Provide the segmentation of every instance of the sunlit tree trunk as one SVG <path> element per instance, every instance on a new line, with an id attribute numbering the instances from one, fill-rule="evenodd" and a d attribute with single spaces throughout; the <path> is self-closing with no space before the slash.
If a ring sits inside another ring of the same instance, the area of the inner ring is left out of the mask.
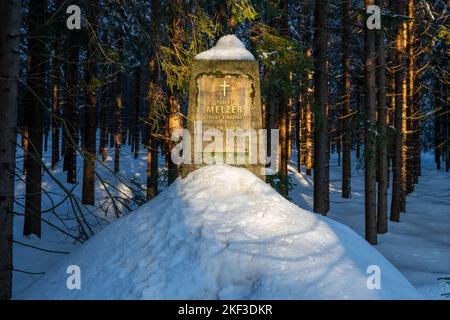
<path id="1" fill-rule="evenodd" d="M 114 108 L 115 106 L 114 117 L 114 144 L 115 148 L 114 161 L 114 173 L 118 173 L 120 169 L 120 156 L 122 141 L 121 137 L 122 119 L 122 109 L 123 105 L 122 88 L 122 75 L 119 70 L 115 83 L 115 101 Z"/>
<path id="2" fill-rule="evenodd" d="M 408 123 L 408 95 L 407 88 L 408 84 L 406 71 L 407 71 L 406 55 L 407 41 L 407 24 L 405 21 L 402 25 L 402 30 L 401 39 L 403 59 L 403 72 L 401 88 L 402 100 L 402 115 L 401 136 L 402 140 L 401 157 L 401 191 L 400 212 L 406 212 L 407 179 L 407 170 L 408 148 L 407 142 L 408 134 L 407 129 L 408 131 L 407 121 Z M 403 6 L 403 13 L 405 9 Z"/>
<path id="3" fill-rule="evenodd" d="M 400 213 L 402 210 L 402 199 L 404 196 L 403 184 L 404 170 L 404 143 L 403 139 L 404 123 L 404 112 L 406 93 L 404 95 L 404 84 L 406 87 L 405 76 L 405 66 L 404 33 L 404 23 L 399 23 L 396 30 L 395 53 L 395 102 L 394 125 L 395 129 L 393 163 L 393 184 L 390 219 L 392 221 L 398 222 L 400 218 Z M 397 14 L 404 14 L 403 4 L 401 1 L 396 4 Z"/>
<path id="4" fill-rule="evenodd" d="M 297 107 L 296 118 L 295 122 L 296 126 L 296 138 L 297 160 L 297 171 L 301 173 L 301 168 L 304 162 L 303 136 L 304 136 L 303 130 L 304 114 L 304 109 L 302 106 L 301 96 L 299 100 L 296 105 Z"/>
<path id="5" fill-rule="evenodd" d="M 308 85 L 303 95 L 305 118 L 305 171 L 306 175 L 311 175 L 314 164 L 314 132 L 313 127 L 314 123 L 312 103 L 314 90 L 314 85 L 313 72 L 309 71 L 307 75 L 307 79 Z M 314 14 L 315 0 L 307 0 L 305 10 L 307 13 L 307 31 L 305 35 L 305 41 L 306 45 L 305 56 L 310 59 L 312 55 L 312 48 L 314 40 L 314 34 L 313 32 L 315 15 Z"/>
<path id="6" fill-rule="evenodd" d="M 279 136 L 279 176 L 280 180 L 279 189 L 280 194 L 287 198 L 288 194 L 288 179 L 289 145 L 289 98 L 283 93 L 281 93 L 277 100 L 278 110 Z M 281 0 L 279 3 L 279 8 L 280 14 L 276 19 L 274 24 L 280 35 L 284 36 L 288 36 L 289 32 L 288 21 L 288 7 L 289 3 L 288 0 Z M 289 74 L 285 74 L 286 79 L 289 79 Z"/>
<path id="7" fill-rule="evenodd" d="M 176 179 L 180 171 L 179 169 L 179 165 L 173 162 L 171 158 L 171 151 L 177 142 L 171 140 L 171 136 L 177 129 L 181 128 L 181 107 L 178 99 L 177 94 L 173 93 L 169 98 L 169 112 L 167 128 L 168 128 L 167 135 L 167 147 L 166 154 L 168 166 L 168 185 L 172 184 Z"/>
<path id="8" fill-rule="evenodd" d="M 407 23 L 407 29 L 406 43 L 408 59 L 407 86 L 407 98 L 406 121 L 406 173 L 406 194 L 412 193 L 414 190 L 414 161 L 415 157 L 414 134 L 414 111 L 415 107 L 414 94 L 414 36 L 414 24 L 412 20 Z M 408 3 L 408 15 L 410 19 L 414 18 L 414 1 L 410 0 Z"/>

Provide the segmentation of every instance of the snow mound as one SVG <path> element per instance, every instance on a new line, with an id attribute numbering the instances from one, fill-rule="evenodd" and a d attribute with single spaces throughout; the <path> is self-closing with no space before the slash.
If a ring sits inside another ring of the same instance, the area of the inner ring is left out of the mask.
<path id="1" fill-rule="evenodd" d="M 219 39 L 215 47 L 200 53 L 194 57 L 195 60 L 255 60 L 254 55 L 246 49 L 244 44 L 234 35 L 226 35 Z"/>
<path id="2" fill-rule="evenodd" d="M 108 226 L 23 293 L 18 299 L 244 299 L 391 299 L 422 298 L 405 278 L 374 248 L 349 228 L 328 218 L 303 210 L 282 197 L 268 185 L 245 169 L 222 165 L 199 168 L 184 179 L 179 179 L 152 201 Z M 68 276 L 66 272 L 68 265 L 78 265 L 81 271 L 81 289 L 68 290 L 66 286 Z M 369 290 L 366 283 L 369 276 L 366 272 L 369 265 L 378 265 L 381 271 L 381 289 Z"/>

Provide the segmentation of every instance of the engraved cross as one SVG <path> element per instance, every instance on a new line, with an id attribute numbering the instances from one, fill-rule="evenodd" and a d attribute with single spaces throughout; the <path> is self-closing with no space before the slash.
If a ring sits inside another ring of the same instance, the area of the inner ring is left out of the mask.
<path id="1" fill-rule="evenodd" d="M 223 86 L 223 95 L 226 96 L 226 88 L 231 86 L 229 85 L 227 85 L 225 79 L 222 85 L 220 85 L 221 89 Z"/>

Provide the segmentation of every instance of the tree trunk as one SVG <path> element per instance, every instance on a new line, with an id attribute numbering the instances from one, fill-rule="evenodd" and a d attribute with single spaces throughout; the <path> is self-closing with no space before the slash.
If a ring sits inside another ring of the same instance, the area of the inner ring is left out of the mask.
<path id="1" fill-rule="evenodd" d="M 134 107 L 134 111 L 133 128 L 132 133 L 133 131 L 133 143 L 134 159 L 137 159 L 139 155 L 140 143 L 140 138 L 139 140 L 140 134 L 139 126 L 140 108 L 140 103 L 141 99 L 140 99 L 141 77 L 141 69 L 142 68 L 138 67 L 135 74 L 135 80 L 134 82 L 135 86 L 135 90 L 134 97 L 135 95 Z"/>
<path id="2" fill-rule="evenodd" d="M 171 140 L 171 137 L 174 131 L 181 128 L 181 107 L 176 93 L 172 93 L 169 99 L 169 114 L 167 128 L 168 128 L 167 135 L 167 141 L 166 160 L 168 164 L 168 185 L 172 184 L 176 179 L 180 171 L 179 169 L 179 165 L 173 162 L 171 158 L 171 149 L 175 146 L 176 142 Z"/>
<path id="3" fill-rule="evenodd" d="M 44 89 L 42 76 L 46 73 L 44 66 L 46 57 L 44 55 L 45 49 L 43 39 L 39 39 L 39 33 L 43 32 L 42 27 L 45 21 L 46 7 L 46 1 L 38 1 L 34 2 L 30 2 L 28 50 L 31 54 L 29 56 L 30 60 L 28 75 L 28 87 L 32 93 L 30 99 L 29 110 L 26 110 L 32 120 L 29 125 L 29 143 L 27 165 L 25 206 L 24 235 L 34 234 L 39 237 L 41 236 L 41 193 L 42 171 L 41 167 L 42 161 L 42 133 L 44 105 Z"/>
<path id="4" fill-rule="evenodd" d="M 151 111 L 153 101 L 150 99 L 154 96 L 148 93 L 148 104 L 146 128 L 147 142 L 147 199 L 152 199 L 158 194 L 158 179 L 159 175 L 158 168 L 158 141 L 155 135 L 157 129 L 150 123 Z M 153 17 L 150 27 L 151 33 L 155 35 L 155 45 L 157 45 L 159 41 L 158 34 L 159 36 L 160 23 L 158 14 L 160 6 L 158 1 L 152 0 L 151 6 Z M 152 50 L 148 65 L 150 77 L 148 88 L 151 88 L 151 83 L 158 84 L 160 77 L 157 60 L 156 52 Z M 156 123 L 159 119 L 151 119 Z"/>
<path id="5" fill-rule="evenodd" d="M 67 171 L 67 182 L 75 185 L 77 178 L 77 162 L 78 128 L 78 92 L 79 71 L 78 67 L 79 59 L 79 50 L 81 33 L 80 31 L 72 30 L 67 37 L 65 45 L 65 51 L 67 55 L 67 58 L 65 63 L 66 91 L 68 95 L 64 106 L 65 120 L 64 128 L 65 134 L 65 142 L 64 165 Z"/>
<path id="6" fill-rule="evenodd" d="M 288 195 L 288 172 L 287 168 L 288 160 L 288 149 L 287 145 L 288 141 L 288 131 L 287 106 L 288 101 L 284 97 L 279 99 L 279 105 L 278 110 L 280 110 L 279 119 L 279 159 L 279 168 L 280 186 L 279 190 L 280 194 L 287 198 Z"/>
<path id="7" fill-rule="evenodd" d="M 59 52 L 57 52 L 57 56 L 54 59 L 54 63 L 53 86 L 53 108 L 52 123 L 52 150 L 51 169 L 54 171 L 59 160 L 59 152 L 60 154 L 59 145 L 59 131 L 60 131 L 57 119 L 56 117 L 60 115 L 59 94 L 59 86 L 60 70 L 59 72 L 60 65 L 60 61 Z"/>
<path id="8" fill-rule="evenodd" d="M 377 146 L 378 154 L 378 192 L 377 215 L 377 232 L 382 234 L 387 232 L 387 187 L 388 179 L 387 175 L 388 169 L 387 160 L 387 136 L 386 113 L 386 86 L 385 63 L 384 27 L 384 26 L 381 29 L 376 31 L 377 67 L 376 71 L 377 85 L 378 89 L 377 93 L 378 111 L 378 142 Z M 377 0 L 376 4 L 381 8 L 382 4 L 382 0 Z"/>
<path id="9" fill-rule="evenodd" d="M 442 121 L 442 117 L 441 113 L 438 108 L 434 115 L 434 148 L 436 168 L 437 170 L 441 170 L 441 151 L 442 145 L 441 147 L 442 137 L 441 129 Z M 440 80 L 437 76 L 434 80 L 434 100 L 435 106 L 439 106 L 443 103 L 440 100 L 441 89 L 440 91 L 441 85 Z"/>
<path id="10" fill-rule="evenodd" d="M 393 184 L 390 219 L 392 221 L 398 222 L 400 218 L 401 206 L 403 196 L 404 198 L 402 185 L 403 169 L 403 141 L 402 137 L 403 131 L 403 116 L 404 102 L 403 87 L 405 76 L 405 66 L 403 35 L 403 24 L 399 24 L 396 31 L 395 52 L 395 64 L 396 69 L 395 74 L 395 106 L 394 123 L 395 129 L 393 163 Z M 403 2 L 397 2 L 397 14 L 403 14 Z"/>
<path id="11" fill-rule="evenodd" d="M 343 142 L 342 155 L 343 153 L 342 174 L 342 198 L 351 198 L 351 139 L 352 135 L 351 128 L 351 115 L 350 92 L 351 85 L 350 80 L 350 39 L 351 33 L 350 24 L 351 26 L 350 17 L 350 0 L 343 0 L 343 31 L 342 35 L 343 51 L 342 63 L 343 71 L 344 96 L 342 118 Z"/>
<path id="12" fill-rule="evenodd" d="M 300 101 L 301 97 L 300 96 L 299 100 L 296 105 L 297 106 L 296 121 L 295 126 L 296 124 L 296 138 L 297 160 L 297 170 L 300 174 L 301 170 L 301 166 L 302 166 L 304 161 L 303 138 L 303 124 L 304 120 L 303 116 L 304 114 L 304 110 L 302 106 L 303 101 Z"/>
<path id="13" fill-rule="evenodd" d="M 316 0 L 315 14 L 314 55 L 315 72 L 314 74 L 315 96 L 315 106 L 317 110 L 315 117 L 314 154 L 314 212 L 320 213 L 325 216 L 329 210 L 329 146 L 328 117 L 328 81 L 327 58 L 328 34 L 326 25 L 326 21 L 328 13 L 328 1 L 324 0 Z"/>
<path id="14" fill-rule="evenodd" d="M 306 175 L 311 175 L 314 164 L 314 159 L 313 128 L 314 120 L 312 110 L 313 95 L 314 89 L 313 72 L 308 71 L 307 80 L 308 85 L 304 93 L 303 99 L 304 103 L 305 121 L 305 169 Z M 314 40 L 314 22 L 315 18 L 314 13 L 314 1 L 310 0 L 304 5 L 306 6 L 305 10 L 307 13 L 307 25 L 305 33 L 305 40 L 306 46 L 305 54 L 307 58 L 310 58 L 312 54 L 312 48 Z"/>
<path id="15" fill-rule="evenodd" d="M 375 31 L 365 28 L 365 60 L 364 64 L 365 68 L 365 136 L 364 149 L 365 171 L 365 239 L 371 244 L 377 244 L 377 207 L 376 198 L 377 194 L 376 177 L 376 128 L 375 124 L 376 120 L 376 76 Z M 365 0 L 366 9 L 370 5 L 374 4 L 375 0 Z"/>
<path id="16" fill-rule="evenodd" d="M 408 100 L 407 87 L 408 85 L 406 73 L 407 68 L 406 59 L 407 35 L 407 25 L 405 21 L 402 27 L 402 31 L 401 38 L 403 58 L 403 72 L 401 88 L 402 100 L 401 108 L 402 110 L 402 116 L 401 135 L 402 139 L 401 160 L 401 191 L 400 212 L 406 212 L 407 179 L 407 169 L 408 149 L 407 140 L 408 134 L 407 130 L 408 112 Z M 403 6 L 403 13 L 405 9 Z"/>
<path id="17" fill-rule="evenodd" d="M 90 30 L 88 39 L 87 54 L 86 79 L 86 104 L 84 109 L 85 117 L 84 151 L 83 170 L 82 204 L 94 205 L 95 201 L 95 191 L 94 193 L 95 175 L 96 145 L 96 126 L 97 128 L 96 116 L 96 49 L 91 38 L 96 36 L 97 24 L 98 24 L 97 11 L 98 5 L 97 1 L 90 1 L 88 4 L 88 22 L 90 26 L 89 30 Z"/>
<path id="18" fill-rule="evenodd" d="M 109 131 L 108 133 L 107 112 L 109 109 L 110 100 L 110 96 L 108 95 L 109 87 L 103 88 L 101 96 L 100 107 L 100 151 L 102 162 L 106 162 L 107 158 L 107 149 L 108 139 Z"/>
<path id="19" fill-rule="evenodd" d="M 407 42 L 408 55 L 407 92 L 406 129 L 406 171 L 406 194 L 412 193 L 414 190 L 414 161 L 415 157 L 414 138 L 414 107 L 415 102 L 414 99 L 414 35 L 414 24 L 412 20 L 414 18 L 414 1 L 410 0 L 408 3 L 408 15 L 411 20 L 408 21 L 407 36 L 406 40 Z"/>
<path id="20" fill-rule="evenodd" d="M 10 299 L 12 294 L 12 286 L 13 254 L 12 256 L 14 193 L 15 164 L 16 136 L 18 88 L 19 64 L 19 51 L 21 15 L 21 1 L 6 0 L 2 4 L 2 10 L 7 13 L 0 23 L 0 75 L 2 75 L 0 79 L 0 118 L 2 119 L 0 123 L 0 196 L 0 300 Z"/>
<path id="21" fill-rule="evenodd" d="M 122 118 L 121 120 L 122 112 L 122 75 L 120 71 L 118 72 L 117 78 L 115 82 L 115 100 L 114 123 L 114 140 L 115 144 L 114 167 L 114 172 L 119 174 L 120 166 L 120 154 L 122 141 L 121 136 Z"/>
<path id="22" fill-rule="evenodd" d="M 218 37 L 221 37 L 227 34 L 229 34 L 228 17 L 227 12 L 227 2 L 222 0 L 216 0 L 214 4 L 215 7 L 216 17 L 217 22 L 220 27 Z"/>
<path id="23" fill-rule="evenodd" d="M 279 168 L 280 186 L 279 190 L 280 194 L 287 198 L 288 194 L 288 176 L 289 148 L 289 98 L 282 92 L 278 100 L 279 122 Z M 287 37 L 289 33 L 288 18 L 288 0 L 280 0 L 279 5 L 280 14 L 275 24 L 278 31 L 281 36 Z M 285 74 L 285 78 L 289 79 L 289 74 Z"/>

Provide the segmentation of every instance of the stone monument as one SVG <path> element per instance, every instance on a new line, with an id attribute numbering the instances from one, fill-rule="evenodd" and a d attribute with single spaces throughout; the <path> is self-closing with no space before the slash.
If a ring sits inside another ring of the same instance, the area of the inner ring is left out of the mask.
<path id="1" fill-rule="evenodd" d="M 190 83 L 189 104 L 187 124 L 187 129 L 191 136 L 191 159 L 185 159 L 183 175 L 185 175 L 203 165 L 214 163 L 225 163 L 245 167 L 257 175 L 261 177 L 263 164 L 254 161 L 257 157 L 257 150 L 251 146 L 250 140 L 256 145 L 256 137 L 262 126 L 262 116 L 260 92 L 259 71 L 258 64 L 254 57 L 234 34 L 221 37 L 216 46 L 199 54 L 194 58 Z M 246 143 L 243 148 L 238 147 L 239 141 Z M 210 147 L 213 142 L 215 147 L 212 153 Z M 237 136 L 232 138 L 233 133 Z"/>

